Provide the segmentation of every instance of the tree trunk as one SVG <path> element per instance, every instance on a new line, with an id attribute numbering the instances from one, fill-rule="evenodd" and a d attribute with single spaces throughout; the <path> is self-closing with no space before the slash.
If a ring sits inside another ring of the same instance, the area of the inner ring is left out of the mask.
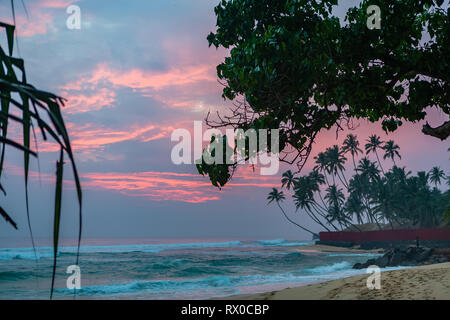
<path id="1" fill-rule="evenodd" d="M 328 224 L 329 224 L 337 231 L 339 231 L 337 227 L 332 224 L 326 217 L 325 215 L 320 213 L 320 210 L 319 212 L 320 207 L 317 203 L 313 203 L 312 207 L 313 207 L 316 212 L 326 220 L 327 220 Z M 326 226 L 322 224 L 320 220 L 311 212 L 312 215 L 319 221 L 315 221 L 323 227 L 328 231 L 330 231 Z M 314 204 L 315 204 L 319 207 L 319 209 L 315 207 Z"/>
<path id="2" fill-rule="evenodd" d="M 331 232 L 332 231 L 325 226 L 320 220 L 320 219 L 316 217 L 314 213 L 310 210 L 306 210 L 306 211 L 312 220 L 323 227 L 323 228 L 329 232 Z M 316 211 L 320 214 L 317 208 L 313 207 Z"/>
<path id="3" fill-rule="evenodd" d="M 376 157 L 381 169 L 383 173 L 384 176 L 385 174 L 385 173 L 380 161 L 376 150 L 375 151 Z"/>
<path id="4" fill-rule="evenodd" d="M 289 218 L 279 203 L 278 201 L 277 204 L 280 209 L 284 215 L 287 220 L 291 223 L 295 225 L 303 230 L 312 234 L 312 235 L 317 237 L 318 235 L 315 233 L 298 224 Z"/>

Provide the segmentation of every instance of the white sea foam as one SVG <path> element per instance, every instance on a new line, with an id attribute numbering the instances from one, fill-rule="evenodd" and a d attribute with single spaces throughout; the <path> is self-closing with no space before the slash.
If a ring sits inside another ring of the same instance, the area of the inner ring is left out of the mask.
<path id="1" fill-rule="evenodd" d="M 305 241 L 290 241 L 282 239 L 276 239 L 274 240 L 261 240 L 249 242 L 236 241 L 214 242 L 202 242 L 180 243 L 158 244 L 128 245 L 94 246 L 82 246 L 80 249 L 81 253 L 122 253 L 131 252 L 158 253 L 167 250 L 198 249 L 207 248 L 231 248 L 268 247 L 276 246 L 283 247 L 308 245 L 312 243 Z M 0 250 L 0 260 L 17 259 L 35 259 L 35 255 L 32 248 L 6 248 Z M 43 258 L 49 258 L 53 257 L 53 247 L 40 247 L 36 249 L 38 259 Z M 77 247 L 59 247 L 59 253 L 76 253 Z"/>

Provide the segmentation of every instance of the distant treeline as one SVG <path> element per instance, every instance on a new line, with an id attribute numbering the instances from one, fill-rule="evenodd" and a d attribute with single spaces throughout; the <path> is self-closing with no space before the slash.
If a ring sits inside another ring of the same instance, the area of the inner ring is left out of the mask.
<path id="1" fill-rule="evenodd" d="M 364 153 L 356 136 L 349 133 L 341 146 L 335 145 L 318 154 L 315 158 L 315 167 L 309 174 L 301 176 L 295 174 L 290 170 L 284 173 L 281 180 L 282 188 L 292 193 L 292 197 L 298 212 L 305 214 L 324 229 L 328 231 L 337 231 L 350 228 L 361 231 L 360 225 L 367 223 L 373 223 L 378 229 L 410 227 L 435 227 L 447 224 L 450 208 L 450 175 L 446 175 L 440 167 L 434 167 L 428 171 L 419 171 L 415 176 L 404 167 L 397 166 L 395 159 L 402 159 L 399 152 L 400 148 L 393 140 L 383 142 L 378 135 L 372 135 L 368 138 L 364 147 Z M 268 197 L 269 202 L 276 201 L 286 218 L 291 222 L 314 235 L 315 233 L 300 225 L 287 215 L 279 203 L 285 199 L 285 193 L 274 188 Z M 354 172 L 350 180 L 346 176 L 346 168 L 347 156 L 351 156 Z M 381 155 L 386 159 L 390 159 L 394 165 L 389 169 L 383 168 L 380 160 Z M 376 161 L 369 160 L 369 155 L 373 155 Z M 447 186 L 446 191 L 442 191 L 439 187 Z"/>

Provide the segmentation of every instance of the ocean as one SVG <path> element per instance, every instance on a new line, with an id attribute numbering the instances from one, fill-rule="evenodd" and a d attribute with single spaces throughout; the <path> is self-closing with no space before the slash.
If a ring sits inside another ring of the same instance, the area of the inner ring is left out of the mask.
<path id="1" fill-rule="evenodd" d="M 67 289 L 66 280 L 72 274 L 66 273 L 68 267 L 75 264 L 76 256 L 76 245 L 64 245 L 60 247 L 56 277 L 54 299 L 207 299 L 275 290 L 365 273 L 365 270 L 353 270 L 351 265 L 379 255 L 375 254 L 320 253 L 314 250 L 301 250 L 313 242 L 278 239 L 270 240 L 225 240 L 221 239 L 199 240 L 192 239 L 176 240 L 129 239 L 125 241 L 109 239 L 91 239 L 83 241 L 80 254 L 81 288 L 74 296 L 73 290 Z M 49 246 L 41 246 L 36 249 L 36 256 L 32 248 L 0 248 L 0 299 L 48 299 L 51 280 L 53 248 Z"/>

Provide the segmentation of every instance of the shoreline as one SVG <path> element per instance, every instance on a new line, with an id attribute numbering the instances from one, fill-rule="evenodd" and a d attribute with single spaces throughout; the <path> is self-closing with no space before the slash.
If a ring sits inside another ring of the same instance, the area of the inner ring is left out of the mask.
<path id="1" fill-rule="evenodd" d="M 342 247 L 326 245 L 312 244 L 310 245 L 300 246 L 296 247 L 296 248 L 298 252 L 313 253 L 354 253 L 352 254 L 359 253 L 366 253 L 381 254 L 385 252 L 385 250 L 383 249 L 373 249 L 369 250 L 359 249 L 359 247 L 358 246 L 354 247 Z"/>
<path id="2" fill-rule="evenodd" d="M 405 269 L 386 271 L 381 272 L 381 290 L 369 290 L 366 285 L 369 274 L 364 274 L 306 285 L 283 289 L 283 290 L 252 294 L 230 296 L 223 300 L 432 300 L 436 299 L 443 300 L 450 300 L 450 262 L 444 263 L 413 267 Z"/>

